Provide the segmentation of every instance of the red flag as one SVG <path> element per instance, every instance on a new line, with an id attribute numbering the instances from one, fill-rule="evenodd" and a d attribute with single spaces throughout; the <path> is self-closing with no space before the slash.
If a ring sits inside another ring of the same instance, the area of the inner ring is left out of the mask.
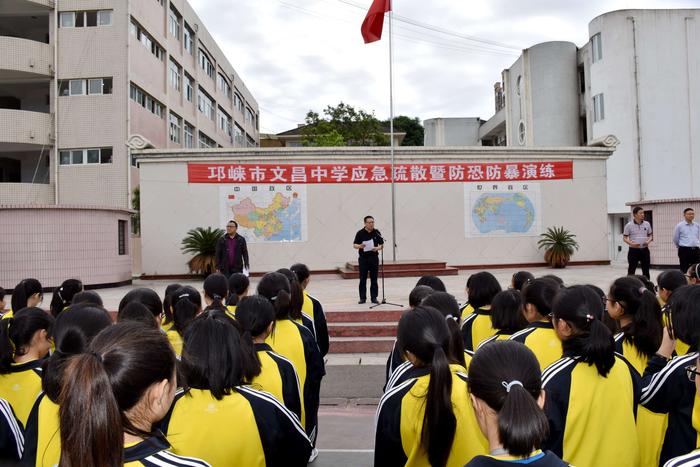
<path id="1" fill-rule="evenodd" d="M 391 0 L 374 0 L 361 26 L 361 32 L 365 43 L 369 43 L 380 40 L 382 35 L 384 16 L 386 12 L 391 11 Z"/>

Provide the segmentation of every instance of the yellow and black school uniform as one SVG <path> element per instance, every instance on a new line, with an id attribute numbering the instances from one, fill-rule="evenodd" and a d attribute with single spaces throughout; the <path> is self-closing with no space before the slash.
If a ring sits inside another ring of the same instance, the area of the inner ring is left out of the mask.
<path id="1" fill-rule="evenodd" d="M 41 467 L 52 467 L 59 464 L 61 450 L 59 408 L 58 404 L 54 403 L 43 391 L 38 397 L 32 409 L 26 426 L 25 437 L 25 448 L 21 465 Z"/>
<path id="2" fill-rule="evenodd" d="M 304 299 L 302 307 L 302 324 L 310 330 L 314 337 L 317 343 L 322 356 L 327 355 L 329 348 L 329 338 L 327 322 L 321 303 L 315 298 L 304 291 L 303 293 Z"/>
<path id="3" fill-rule="evenodd" d="M 425 399 L 430 379 L 430 369 L 422 366 L 413 378 L 405 381 L 384 394 L 377 409 L 374 466 L 396 466 L 400 465 L 419 466 L 429 465 L 427 454 L 420 444 L 425 410 Z M 456 421 L 456 429 L 452 447 L 446 466 L 451 467 L 463 466 L 466 459 L 488 453 L 488 443 L 479 428 L 468 393 L 466 369 L 458 365 L 450 365 L 452 376 L 452 405 Z M 457 366 L 461 371 L 454 371 Z"/>
<path id="4" fill-rule="evenodd" d="M 23 429 L 16 417 L 12 408 L 6 400 L 0 398 L 0 465 L 11 465 L 21 459 L 23 453 L 24 443 Z"/>
<path id="5" fill-rule="evenodd" d="M 165 332 L 169 342 L 173 348 L 177 357 L 180 358 L 182 354 L 184 342 L 183 338 L 180 334 L 175 328 L 173 323 L 171 323 L 168 328 Z"/>
<path id="6" fill-rule="evenodd" d="M 532 323 L 524 329 L 512 335 L 509 339 L 522 343 L 533 351 L 540 365 L 541 371 L 562 357 L 563 349 L 561 341 L 556 334 L 553 325 L 550 321 L 538 321 Z"/>
<path id="7" fill-rule="evenodd" d="M 226 314 L 231 318 L 235 320 L 236 318 L 236 316 L 235 315 L 237 306 L 235 305 L 230 305 L 226 306 Z"/>
<path id="8" fill-rule="evenodd" d="M 664 467 L 696 467 L 700 465 L 700 450 L 695 450 L 685 455 L 673 458 L 664 464 Z"/>
<path id="9" fill-rule="evenodd" d="M 570 465 L 563 461 L 553 453 L 549 451 L 536 450 L 528 456 L 524 457 L 519 457 L 507 455 L 499 455 L 477 456 L 465 465 L 465 467 L 505 467 L 526 464 L 531 467 L 566 467 Z"/>
<path id="10" fill-rule="evenodd" d="M 461 330 L 465 349 L 473 351 L 485 340 L 494 335 L 497 330 L 493 328 L 489 309 L 485 308 L 479 308 L 468 314 L 462 319 L 461 326 Z M 463 310 L 462 315 L 465 315 Z"/>
<path id="11" fill-rule="evenodd" d="M 301 394 L 298 376 L 293 364 L 289 360 L 274 352 L 268 344 L 262 343 L 255 343 L 255 349 L 261 363 L 261 373 L 250 381 L 249 383 L 252 388 L 270 393 L 288 409 L 296 415 L 301 421 Z"/>
<path id="12" fill-rule="evenodd" d="M 549 366 L 542 374 L 542 387 L 546 394 L 544 409 L 550 424 L 550 434 L 545 446 L 561 458 L 575 466 L 618 467 L 639 467 L 639 443 L 635 421 L 635 415 L 640 393 L 640 378 L 637 372 L 622 356 L 615 354 L 615 362 L 606 377 L 600 376 L 595 365 L 584 362 L 579 357 L 566 352 L 564 357 Z"/>
<path id="13" fill-rule="evenodd" d="M 174 453 L 201 458 L 214 466 L 303 466 L 307 464 L 312 448 L 310 441 L 296 416 L 268 393 L 255 390 L 247 386 L 239 386 L 220 400 L 215 399 L 208 390 L 194 389 L 178 392 L 169 412 L 161 423 L 161 430 L 165 433 Z"/>
<path id="14" fill-rule="evenodd" d="M 422 368 L 418 367 L 414 367 L 410 361 L 407 361 L 397 367 L 395 371 L 385 385 L 383 392 L 385 393 L 406 381 L 417 377 L 423 374 Z M 461 372 L 466 374 L 474 354 L 475 353 L 464 350 L 465 368 L 458 364 L 450 364 L 451 371 L 459 373 Z"/>
<path id="15" fill-rule="evenodd" d="M 480 343 L 477 349 L 481 347 L 490 342 L 492 342 L 502 340 L 509 340 L 513 334 L 507 331 L 503 330 L 498 330 L 495 335 L 492 336 Z"/>
<path id="16" fill-rule="evenodd" d="M 387 360 L 385 374 L 385 391 L 389 381 L 397 368 L 405 363 L 405 361 L 398 348 L 397 344 L 397 340 L 395 339 L 390 353 Z"/>
<path id="17" fill-rule="evenodd" d="M 124 451 L 124 467 L 131 467 L 144 466 L 153 467 L 213 467 L 208 463 L 198 458 L 180 456 L 169 451 L 170 445 L 163 439 L 154 436 L 146 439 L 138 443 L 133 443 L 125 444 Z"/>
<path id="18" fill-rule="evenodd" d="M 669 360 L 657 355 L 650 358 L 642 378 L 642 393 L 640 403 L 652 412 L 668 414 L 668 424 L 661 451 L 660 462 L 663 463 L 674 457 L 683 455 L 698 447 L 698 432 L 699 424 L 693 420 L 694 411 L 700 411 L 700 399 L 696 393 L 695 384 L 687 378 L 685 367 L 694 365 L 698 356 L 698 352 L 692 352 L 686 355 L 675 357 Z"/>
<path id="19" fill-rule="evenodd" d="M 1 316 L 0 319 L 8 319 L 14 317 L 13 311 L 10 307 L 9 311 L 8 311 Z"/>
<path id="20" fill-rule="evenodd" d="M 661 451 L 668 421 L 667 414 L 658 414 L 651 411 L 643 406 L 639 406 L 637 412 L 637 417 L 636 421 L 639 440 L 640 450 L 641 467 L 657 467 L 659 463 Z M 637 350 L 630 339 L 625 338 L 624 331 L 615 335 L 616 350 L 619 354 L 623 355 L 626 359 L 641 376 L 646 368 L 649 358 Z"/>
<path id="21" fill-rule="evenodd" d="M 41 367 L 44 361 L 43 358 L 19 364 L 13 363 L 10 372 L 5 374 L 0 374 L 0 398 L 7 400 L 12 407 L 19 421 L 25 426 L 31 410 L 37 397 L 41 391 Z"/>
<path id="22" fill-rule="evenodd" d="M 302 417 L 301 421 L 310 439 L 315 443 L 319 401 L 320 403 L 320 385 L 325 372 L 324 363 L 317 344 L 310 331 L 304 326 L 289 319 L 283 319 L 275 322 L 275 328 L 266 341 L 274 351 L 292 362 L 297 372 L 302 392 Z"/>

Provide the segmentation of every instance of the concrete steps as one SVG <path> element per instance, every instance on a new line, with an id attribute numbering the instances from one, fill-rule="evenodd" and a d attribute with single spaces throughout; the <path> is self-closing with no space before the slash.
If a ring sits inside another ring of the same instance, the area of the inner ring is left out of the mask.
<path id="1" fill-rule="evenodd" d="M 396 310 L 343 311 L 327 311 L 326 316 L 328 324 L 330 343 L 329 353 L 337 354 L 350 353 L 387 353 L 391 351 L 395 339 L 398 320 L 406 309 Z"/>
<path id="2" fill-rule="evenodd" d="M 419 277 L 425 275 L 443 276 L 454 275 L 458 275 L 459 271 L 457 268 L 450 267 L 444 262 L 433 260 L 404 260 L 400 261 L 385 261 L 384 266 L 384 273 L 386 278 L 407 277 Z M 344 267 L 338 268 L 338 272 L 343 279 L 359 279 L 359 264 L 356 262 L 347 262 Z"/>

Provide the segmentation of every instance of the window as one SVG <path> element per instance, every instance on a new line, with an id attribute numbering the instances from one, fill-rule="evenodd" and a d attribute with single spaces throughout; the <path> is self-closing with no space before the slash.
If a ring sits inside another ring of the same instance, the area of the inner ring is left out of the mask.
<path id="1" fill-rule="evenodd" d="M 105 148 L 70 149 L 64 149 L 59 151 L 59 164 L 63 165 L 103 164 L 108 164 L 112 163 L 112 157 L 113 151 L 111 147 Z"/>
<path id="2" fill-rule="evenodd" d="M 218 89 L 224 93 L 227 97 L 231 98 L 232 94 L 232 92 L 231 87 L 226 78 L 223 74 L 219 72 L 217 75 L 217 83 Z"/>
<path id="3" fill-rule="evenodd" d="M 194 81 L 192 77 L 186 72 L 184 73 L 185 89 L 185 97 L 188 102 L 193 102 L 194 85 Z"/>
<path id="4" fill-rule="evenodd" d="M 254 139 L 251 137 L 247 135 L 246 136 L 246 146 L 249 147 L 255 147 L 257 146 Z"/>
<path id="5" fill-rule="evenodd" d="M 180 134 L 182 119 L 175 114 L 171 112 L 169 116 L 169 135 L 170 141 L 175 143 L 180 144 L 181 139 L 180 138 Z"/>
<path id="6" fill-rule="evenodd" d="M 199 147 L 202 148 L 216 148 L 217 146 L 216 142 L 200 131 L 199 134 Z"/>
<path id="7" fill-rule="evenodd" d="M 199 58 L 200 68 L 210 77 L 214 80 L 214 67 L 211 61 L 205 52 L 200 48 L 199 51 Z"/>
<path id="8" fill-rule="evenodd" d="M 175 37 L 180 42 L 180 27 L 181 15 L 177 11 L 171 3 L 170 5 L 170 10 L 168 16 L 168 31 L 170 36 Z"/>
<path id="9" fill-rule="evenodd" d="M 81 11 L 59 12 L 59 27 L 64 28 L 106 26 L 111 25 L 112 10 L 90 10 L 86 11 Z"/>
<path id="10" fill-rule="evenodd" d="M 241 127 L 236 123 L 234 126 L 234 143 L 235 141 L 237 147 L 243 147 L 244 145 L 244 131 L 242 127 Z"/>
<path id="11" fill-rule="evenodd" d="M 522 84 L 522 77 L 520 74 L 517 78 L 516 83 L 516 94 L 519 96 L 521 96 L 522 88 L 521 90 Z"/>
<path id="12" fill-rule="evenodd" d="M 230 116 L 220 107 L 218 109 L 218 128 L 226 133 L 230 138 L 232 135 L 232 120 Z"/>
<path id="13" fill-rule="evenodd" d="M 602 60 L 603 56 L 602 51 L 602 45 L 601 34 L 597 33 L 591 37 L 592 61 L 594 63 L 598 61 Z"/>
<path id="14" fill-rule="evenodd" d="M 70 85 L 70 95 L 74 96 L 77 95 L 82 95 L 86 94 L 85 85 L 85 80 L 71 80 L 69 81 Z"/>
<path id="15" fill-rule="evenodd" d="M 234 92 L 234 106 L 239 112 L 243 113 L 243 100 L 240 95 L 236 92 L 235 94 Z"/>
<path id="16" fill-rule="evenodd" d="M 246 107 L 245 118 L 245 122 L 248 126 L 249 125 L 253 126 L 253 113 L 250 108 Z"/>
<path id="17" fill-rule="evenodd" d="M 192 125 L 185 121 L 184 126 L 184 144 L 185 148 L 195 148 L 194 139 L 194 128 Z"/>
<path id="18" fill-rule="evenodd" d="M 194 34 L 193 30 L 192 30 L 185 21 L 184 25 L 183 38 L 183 42 L 184 48 L 190 55 L 194 55 L 194 50 L 193 52 L 194 44 Z"/>
<path id="19" fill-rule="evenodd" d="M 163 118 L 164 107 L 161 103 L 144 91 L 132 83 L 131 82 L 130 91 L 130 97 L 132 100 L 148 110 L 152 113 L 161 118 Z"/>
<path id="20" fill-rule="evenodd" d="M 169 83 L 171 87 L 179 92 L 181 88 L 181 68 L 170 56 L 168 71 Z"/>
<path id="21" fill-rule="evenodd" d="M 524 145 L 526 141 L 526 129 L 524 121 L 520 121 L 518 125 L 518 140 L 520 145 Z"/>
<path id="22" fill-rule="evenodd" d="M 200 112 L 207 116 L 210 120 L 214 121 L 215 117 L 214 113 L 215 105 L 214 101 L 200 86 L 198 97 L 198 108 Z"/>
<path id="23" fill-rule="evenodd" d="M 601 93 L 594 96 L 593 95 L 594 118 L 594 122 L 602 121 L 605 117 L 604 106 L 604 95 Z"/>
<path id="24" fill-rule="evenodd" d="M 112 94 L 112 78 L 94 78 L 90 79 L 84 79 L 64 80 L 59 82 L 59 96 L 73 96 L 91 94 L 89 95 Z"/>
<path id="25" fill-rule="evenodd" d="M 165 51 L 132 17 L 130 28 L 130 31 L 143 46 L 149 50 L 150 50 L 153 55 L 160 60 L 164 60 L 165 55 Z"/>
<path id="26" fill-rule="evenodd" d="M 118 220 L 118 255 L 127 255 L 126 237 L 127 239 L 127 221 L 123 220 Z"/>

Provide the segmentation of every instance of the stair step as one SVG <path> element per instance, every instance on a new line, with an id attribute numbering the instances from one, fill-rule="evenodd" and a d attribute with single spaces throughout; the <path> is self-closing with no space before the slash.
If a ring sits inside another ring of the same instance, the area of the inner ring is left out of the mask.
<path id="1" fill-rule="evenodd" d="M 329 311 L 325 313 L 326 318 L 328 323 L 338 323 L 381 322 L 397 322 L 405 311 L 407 309 L 405 308 L 399 310 L 383 311 L 379 310 L 375 311 Z"/>
<path id="2" fill-rule="evenodd" d="M 412 277 L 420 277 L 424 275 L 443 276 L 447 276 L 458 275 L 460 271 L 456 268 L 446 267 L 439 269 L 406 269 L 389 271 L 391 270 L 385 270 L 384 276 L 387 278 Z M 359 279 L 359 271 L 346 268 L 339 268 L 338 272 L 343 279 Z"/>
<path id="3" fill-rule="evenodd" d="M 329 337 L 336 337 L 396 337 L 397 324 L 377 323 L 363 323 L 359 324 L 351 323 L 338 324 L 329 325 Z"/>
<path id="4" fill-rule="evenodd" d="M 447 263 L 442 261 L 432 260 L 401 260 L 397 261 L 384 261 L 384 268 L 385 272 L 393 271 L 421 269 L 429 270 L 436 269 L 444 269 Z M 359 271 L 359 262 L 347 262 L 344 268 L 354 271 Z"/>
<path id="5" fill-rule="evenodd" d="M 379 338 L 347 338 L 337 337 L 331 339 L 329 353 L 339 354 L 344 353 L 388 353 L 392 350 L 394 343 L 394 339 L 385 337 Z"/>

